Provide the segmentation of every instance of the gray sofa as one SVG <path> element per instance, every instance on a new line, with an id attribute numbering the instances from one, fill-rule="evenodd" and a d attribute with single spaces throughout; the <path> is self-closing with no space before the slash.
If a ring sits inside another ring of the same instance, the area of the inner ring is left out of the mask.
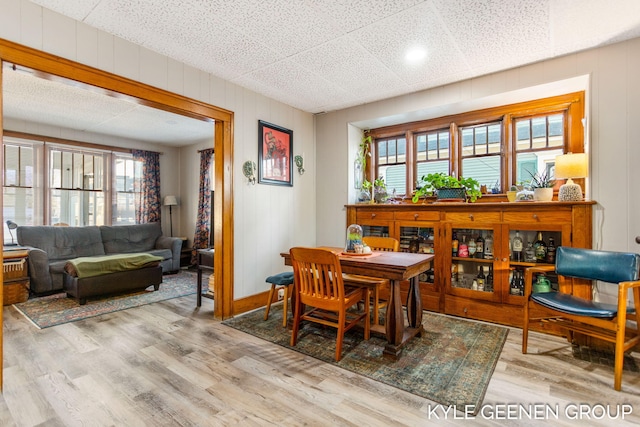
<path id="1" fill-rule="evenodd" d="M 146 224 L 114 226 L 61 227 L 53 226 L 21 226 L 17 228 L 17 236 L 18 244 L 29 248 L 28 262 L 31 291 L 37 295 L 41 295 L 64 291 L 64 267 L 67 261 L 73 258 L 117 254 L 143 252 L 162 257 L 161 267 L 163 273 L 177 272 L 180 268 L 181 239 L 163 236 L 159 222 Z"/>

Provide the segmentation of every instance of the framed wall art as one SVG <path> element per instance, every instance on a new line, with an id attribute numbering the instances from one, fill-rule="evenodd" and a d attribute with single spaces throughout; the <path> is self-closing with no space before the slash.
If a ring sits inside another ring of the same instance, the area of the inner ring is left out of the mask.
<path id="1" fill-rule="evenodd" d="M 259 120 L 259 135 L 258 166 L 258 183 L 267 184 L 289 186 L 293 186 L 292 173 L 293 131 Z"/>

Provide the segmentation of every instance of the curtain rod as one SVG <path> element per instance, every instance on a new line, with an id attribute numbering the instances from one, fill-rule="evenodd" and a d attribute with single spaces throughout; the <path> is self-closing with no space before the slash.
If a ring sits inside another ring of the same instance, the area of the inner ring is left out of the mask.
<path id="1" fill-rule="evenodd" d="M 196 151 L 199 153 L 209 150 L 213 150 L 211 151 L 215 152 L 215 149 L 213 148 L 208 148 L 206 149 L 201 149 Z"/>

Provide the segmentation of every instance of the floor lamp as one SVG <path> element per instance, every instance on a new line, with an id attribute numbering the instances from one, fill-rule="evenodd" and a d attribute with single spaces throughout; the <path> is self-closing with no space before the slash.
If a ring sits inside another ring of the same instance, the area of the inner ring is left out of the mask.
<path id="1" fill-rule="evenodd" d="M 177 206 L 178 204 L 176 196 L 170 195 L 169 196 L 165 196 L 163 203 L 165 206 L 169 206 L 170 220 L 170 236 L 173 237 L 172 224 L 172 206 Z"/>

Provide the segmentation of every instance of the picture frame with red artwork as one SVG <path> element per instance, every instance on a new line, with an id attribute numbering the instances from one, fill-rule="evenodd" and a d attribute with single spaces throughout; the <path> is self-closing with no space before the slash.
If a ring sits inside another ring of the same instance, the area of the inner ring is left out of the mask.
<path id="1" fill-rule="evenodd" d="M 261 120 L 259 120 L 258 145 L 258 183 L 264 184 L 288 186 L 293 186 L 292 174 L 293 158 L 292 154 L 293 150 L 293 131 Z"/>

